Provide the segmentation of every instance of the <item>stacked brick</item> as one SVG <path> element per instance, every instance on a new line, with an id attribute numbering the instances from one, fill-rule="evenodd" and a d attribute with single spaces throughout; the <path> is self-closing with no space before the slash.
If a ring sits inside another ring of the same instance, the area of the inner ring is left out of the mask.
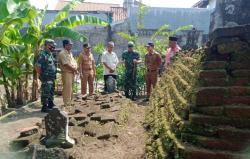
<path id="1" fill-rule="evenodd" d="M 148 124 L 150 135 L 147 146 L 148 154 L 148 158 L 203 159 L 248 159 L 250 156 L 247 150 L 250 146 L 250 50 L 250 26 L 242 26 L 233 28 L 217 29 L 211 36 L 212 42 L 210 47 L 203 51 L 199 50 L 189 55 L 185 55 L 180 54 L 159 83 L 152 96 L 146 120 Z"/>

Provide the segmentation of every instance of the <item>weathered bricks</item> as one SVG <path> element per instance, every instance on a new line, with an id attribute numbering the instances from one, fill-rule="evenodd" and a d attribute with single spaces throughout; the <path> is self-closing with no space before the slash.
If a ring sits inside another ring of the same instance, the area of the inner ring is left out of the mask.
<path id="1" fill-rule="evenodd" d="M 33 127 L 28 127 L 20 130 L 20 137 L 24 137 L 32 135 L 36 133 L 38 133 L 39 127 L 37 126 L 31 126 Z"/>
<path id="2" fill-rule="evenodd" d="M 234 86 L 249 86 L 250 84 L 250 78 L 248 77 L 242 77 L 238 78 L 229 78 L 229 85 Z"/>
<path id="3" fill-rule="evenodd" d="M 231 118 L 240 118 L 242 119 L 246 118 L 250 118 L 250 106 L 225 106 L 224 111 L 226 116 L 230 117 Z"/>
<path id="4" fill-rule="evenodd" d="M 250 65 L 249 61 L 245 62 L 231 62 L 230 67 L 230 68 L 234 70 L 239 69 L 247 69 L 245 70 L 250 69 Z"/>
<path id="5" fill-rule="evenodd" d="M 225 69 L 227 64 L 225 61 L 207 61 L 203 63 L 202 66 L 204 70 L 208 70 L 219 69 Z"/>
<path id="6" fill-rule="evenodd" d="M 224 99 L 224 104 L 229 105 L 241 104 L 250 105 L 250 96 L 235 96 L 233 97 L 229 97 L 226 99 Z"/>
<path id="7" fill-rule="evenodd" d="M 219 116 L 223 115 L 224 111 L 224 107 L 220 106 L 215 106 L 213 107 L 209 106 L 207 107 L 196 107 L 194 110 L 194 111 L 202 114 L 215 116 Z"/>
<path id="8" fill-rule="evenodd" d="M 229 87 L 228 90 L 229 96 L 245 96 L 250 95 L 250 87 L 238 87 L 240 86 L 236 87 L 238 86 L 232 86 L 234 87 Z"/>
<path id="9" fill-rule="evenodd" d="M 250 77 L 250 70 L 236 70 L 232 72 L 233 77 L 237 77 L 235 78 L 240 77 Z"/>
<path id="10" fill-rule="evenodd" d="M 243 119 L 245 120 L 239 119 L 237 118 L 233 119 L 226 117 L 211 116 L 198 114 L 190 114 L 189 118 L 191 123 L 194 124 L 202 125 L 207 126 L 205 125 L 222 126 L 232 126 L 238 128 L 249 128 L 250 126 L 250 119 Z"/>
<path id="11" fill-rule="evenodd" d="M 200 73 L 200 78 L 226 78 L 227 75 L 226 70 L 202 70 Z"/>
<path id="12" fill-rule="evenodd" d="M 204 88 L 200 88 L 197 93 L 196 101 L 196 105 L 199 106 L 211 106 L 222 105 L 224 100 L 224 96 L 226 91 L 226 89 L 222 87 L 215 87 L 209 88 L 211 87 L 206 87 Z"/>
<path id="13" fill-rule="evenodd" d="M 200 85 L 202 85 L 204 87 L 220 87 L 227 86 L 228 84 L 228 79 L 226 78 L 204 78 L 200 79 L 200 83 L 199 81 Z"/>
<path id="14" fill-rule="evenodd" d="M 245 142 L 249 142 L 250 138 L 250 131 L 247 129 L 237 129 L 233 127 L 227 126 L 223 126 L 225 127 L 219 127 L 217 131 L 218 137 L 222 139 L 229 140 L 233 139 L 236 140 Z"/>
<path id="15" fill-rule="evenodd" d="M 232 139 L 228 140 L 224 140 L 215 138 L 203 137 L 197 137 L 197 141 L 199 145 L 203 146 L 204 148 L 220 150 L 238 151 L 239 151 L 245 148 L 246 144 L 247 143 L 243 144 L 242 141 L 234 140 Z"/>

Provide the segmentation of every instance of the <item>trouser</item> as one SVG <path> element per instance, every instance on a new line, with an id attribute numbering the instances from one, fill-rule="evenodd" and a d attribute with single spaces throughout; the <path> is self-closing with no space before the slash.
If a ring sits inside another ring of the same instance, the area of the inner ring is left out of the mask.
<path id="1" fill-rule="evenodd" d="M 87 85 L 88 83 L 89 91 L 89 95 L 92 95 L 94 91 L 94 76 L 93 71 L 86 71 L 88 72 L 83 72 L 83 76 L 81 80 L 81 93 L 82 95 L 86 95 L 87 93 Z"/>
<path id="2" fill-rule="evenodd" d="M 51 102 L 53 103 L 54 98 L 54 94 L 55 84 L 54 80 L 50 80 L 52 81 L 40 81 L 42 82 L 41 87 L 41 102 L 44 108 L 47 108 L 48 106 Z"/>
<path id="3" fill-rule="evenodd" d="M 137 84 L 136 79 L 136 75 L 130 74 L 125 74 L 125 78 L 124 85 L 125 96 L 128 98 L 133 99 L 136 97 L 136 89 L 137 85 L 135 84 Z"/>
<path id="4" fill-rule="evenodd" d="M 107 83 L 106 83 L 109 76 L 114 77 L 112 78 L 117 79 L 117 75 L 113 75 L 112 74 L 108 75 L 104 75 L 104 91 L 107 91 Z"/>
<path id="5" fill-rule="evenodd" d="M 65 106 L 70 106 L 71 104 L 71 103 L 73 96 L 73 88 L 74 78 L 74 74 L 69 72 L 63 72 L 62 74 L 63 90 L 62 94 L 63 96 L 63 101 Z"/>
<path id="6" fill-rule="evenodd" d="M 157 82 L 157 73 L 158 73 L 157 70 L 154 71 L 149 72 L 148 70 L 145 76 L 147 77 L 145 77 L 146 81 L 146 85 L 147 97 L 151 97 L 150 96 L 152 90 L 152 86 L 154 88 Z"/>

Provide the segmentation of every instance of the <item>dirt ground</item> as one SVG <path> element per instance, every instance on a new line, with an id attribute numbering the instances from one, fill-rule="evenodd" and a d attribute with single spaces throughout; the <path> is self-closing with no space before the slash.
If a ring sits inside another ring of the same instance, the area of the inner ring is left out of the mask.
<path id="1" fill-rule="evenodd" d="M 64 150 L 69 154 L 72 159 L 136 159 L 145 158 L 145 142 L 147 137 L 143 127 L 145 109 L 147 104 L 140 99 L 135 102 L 133 102 L 120 96 L 118 93 L 107 95 L 100 95 L 91 97 L 84 101 L 81 99 L 75 99 L 74 106 L 66 110 L 69 114 L 70 123 L 69 130 L 69 136 L 74 139 L 75 139 L 76 143 L 73 148 Z M 18 137 L 21 129 L 27 127 L 33 126 L 37 123 L 40 123 L 46 114 L 40 113 L 40 108 L 36 105 L 40 104 L 35 104 L 31 106 L 23 108 L 17 111 L 18 114 L 4 121 L 0 122 L 0 153 L 7 150 L 8 143 Z M 61 97 L 56 98 L 56 105 L 62 105 Z"/>

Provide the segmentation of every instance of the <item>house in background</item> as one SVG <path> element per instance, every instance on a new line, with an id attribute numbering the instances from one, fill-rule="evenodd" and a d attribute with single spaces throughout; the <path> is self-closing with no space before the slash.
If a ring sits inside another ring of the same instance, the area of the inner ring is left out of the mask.
<path id="1" fill-rule="evenodd" d="M 119 55 L 126 47 L 126 41 L 117 35 L 118 32 L 125 32 L 139 35 L 139 40 L 143 43 L 147 43 L 150 39 L 151 35 L 161 26 L 167 24 L 169 25 L 169 29 L 172 30 L 176 29 L 181 26 L 192 25 L 195 27 L 187 31 L 180 32 L 178 35 L 180 45 L 185 48 L 194 48 L 202 46 L 206 42 L 208 38 L 210 20 L 210 16 L 212 9 L 207 6 L 211 6 L 215 0 L 208 1 L 202 0 L 198 3 L 193 6 L 197 6 L 193 8 L 173 8 L 153 7 L 149 7 L 145 14 L 143 21 L 144 25 L 144 29 L 138 29 L 137 27 L 138 21 L 137 16 L 139 8 L 139 1 L 133 0 L 124 0 L 123 5 L 115 4 L 99 3 L 85 2 L 77 5 L 74 10 L 70 12 L 70 16 L 80 14 L 95 16 L 110 23 L 110 25 L 105 27 L 101 26 L 93 25 L 88 25 L 80 26 L 75 29 L 85 34 L 92 45 L 94 45 L 99 42 L 106 44 L 110 40 L 115 41 L 116 45 L 115 50 Z M 54 10 L 47 11 L 46 16 L 44 23 L 47 23 L 52 20 L 55 15 L 71 0 L 59 0 Z M 75 41 L 75 46 L 73 52 L 77 55 L 82 49 L 82 43 Z M 58 38 L 59 46 L 61 46 L 61 41 L 60 43 Z"/>
<path id="2" fill-rule="evenodd" d="M 155 32 L 163 25 L 168 24 L 170 30 L 174 30 L 180 27 L 189 25 L 193 25 L 193 28 L 190 28 L 190 30 L 183 31 L 178 33 L 179 41 L 180 46 L 187 49 L 192 48 L 196 48 L 201 46 L 206 43 L 208 39 L 210 20 L 210 15 L 212 11 L 210 8 L 173 8 L 153 7 L 149 7 L 146 12 L 143 21 L 144 28 L 139 30 L 137 26 L 138 22 L 138 18 L 137 14 L 139 10 L 139 7 L 133 4 L 130 8 L 130 14 L 128 14 L 129 23 L 130 29 L 131 34 L 138 34 L 142 42 L 150 41 L 150 36 Z M 132 1 L 134 0 L 129 0 Z"/>

